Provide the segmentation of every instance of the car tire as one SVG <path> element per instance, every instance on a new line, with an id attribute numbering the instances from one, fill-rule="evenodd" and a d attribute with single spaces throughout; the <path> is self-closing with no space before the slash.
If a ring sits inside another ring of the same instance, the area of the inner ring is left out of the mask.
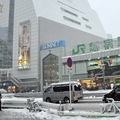
<path id="1" fill-rule="evenodd" d="M 70 101 L 68 97 L 65 97 L 63 101 L 65 102 L 63 103 L 70 103 Z"/>
<path id="2" fill-rule="evenodd" d="M 51 100 L 48 96 L 48 98 L 46 98 L 46 102 L 51 102 Z"/>

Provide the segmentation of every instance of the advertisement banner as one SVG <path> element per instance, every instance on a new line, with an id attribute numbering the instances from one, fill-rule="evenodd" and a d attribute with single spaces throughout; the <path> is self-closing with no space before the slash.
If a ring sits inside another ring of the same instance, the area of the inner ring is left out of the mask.
<path id="1" fill-rule="evenodd" d="M 18 54 L 18 69 L 30 69 L 30 41 L 31 35 L 30 37 L 31 30 L 30 25 L 30 21 L 26 21 L 20 24 L 19 39 L 19 45 L 18 49 L 19 47 Z"/>

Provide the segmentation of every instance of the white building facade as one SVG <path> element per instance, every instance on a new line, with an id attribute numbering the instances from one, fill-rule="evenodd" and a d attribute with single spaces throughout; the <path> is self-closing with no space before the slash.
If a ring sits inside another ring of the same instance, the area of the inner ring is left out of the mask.
<path id="1" fill-rule="evenodd" d="M 14 29 L 13 34 L 14 32 L 13 41 L 13 70 L 12 75 L 14 83 L 16 82 L 20 85 L 17 86 L 25 87 L 38 86 L 42 91 L 42 86 L 55 82 L 62 81 L 62 57 L 68 55 L 72 55 L 71 49 L 75 49 L 76 45 L 81 44 L 98 41 L 103 41 L 106 37 L 106 35 L 99 19 L 96 13 L 90 6 L 87 0 L 24 0 L 24 2 L 20 0 L 15 0 L 14 17 Z M 54 61 L 52 64 L 45 61 L 49 60 Z"/>

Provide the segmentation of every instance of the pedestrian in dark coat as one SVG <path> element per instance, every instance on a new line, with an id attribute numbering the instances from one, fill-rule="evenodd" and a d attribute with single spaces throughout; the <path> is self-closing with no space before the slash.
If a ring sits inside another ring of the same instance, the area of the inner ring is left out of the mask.
<path id="1" fill-rule="evenodd" d="M 2 111 L 1 108 L 1 102 L 2 96 L 0 91 L 0 111 Z"/>

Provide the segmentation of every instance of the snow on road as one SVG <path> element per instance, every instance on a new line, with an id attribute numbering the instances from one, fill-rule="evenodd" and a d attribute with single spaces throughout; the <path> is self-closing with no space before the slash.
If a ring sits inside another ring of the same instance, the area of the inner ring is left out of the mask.
<path id="1" fill-rule="evenodd" d="M 112 91 L 114 89 L 106 89 L 104 90 L 92 90 L 94 91 L 90 90 L 92 91 L 84 90 L 83 93 L 93 94 L 91 93 L 108 93 Z"/>
<path id="2" fill-rule="evenodd" d="M 26 108 L 24 109 L 3 109 L 2 113 L 1 111 L 0 114 L 0 120 L 97 120 L 95 119 L 100 120 L 120 120 L 120 115 L 119 115 L 116 117 L 111 118 L 105 117 L 102 118 L 98 117 L 90 117 L 74 116 L 60 116 L 56 114 L 51 114 L 47 109 L 46 113 L 45 111 L 39 112 L 29 112 Z M 21 101 L 25 101 L 26 103 L 26 98 L 19 98 L 13 97 L 15 96 L 9 97 L 3 96 L 3 101 L 10 101 L 8 100 L 16 102 L 20 100 Z M 86 116 L 87 115 L 94 115 L 99 116 L 100 114 L 100 112 L 96 112 L 84 111 L 79 111 L 79 114 Z M 102 92 L 105 93 L 110 91 L 108 90 L 109 91 L 102 90 L 104 91 L 95 91 L 99 93 L 101 92 L 102 94 Z M 42 101 L 42 98 L 39 98 L 35 100 Z M 77 112 L 73 111 L 75 115 L 76 113 L 77 115 Z M 88 93 L 90 92 L 86 91 L 84 92 Z M 92 92 L 91 90 L 90 93 Z"/>

